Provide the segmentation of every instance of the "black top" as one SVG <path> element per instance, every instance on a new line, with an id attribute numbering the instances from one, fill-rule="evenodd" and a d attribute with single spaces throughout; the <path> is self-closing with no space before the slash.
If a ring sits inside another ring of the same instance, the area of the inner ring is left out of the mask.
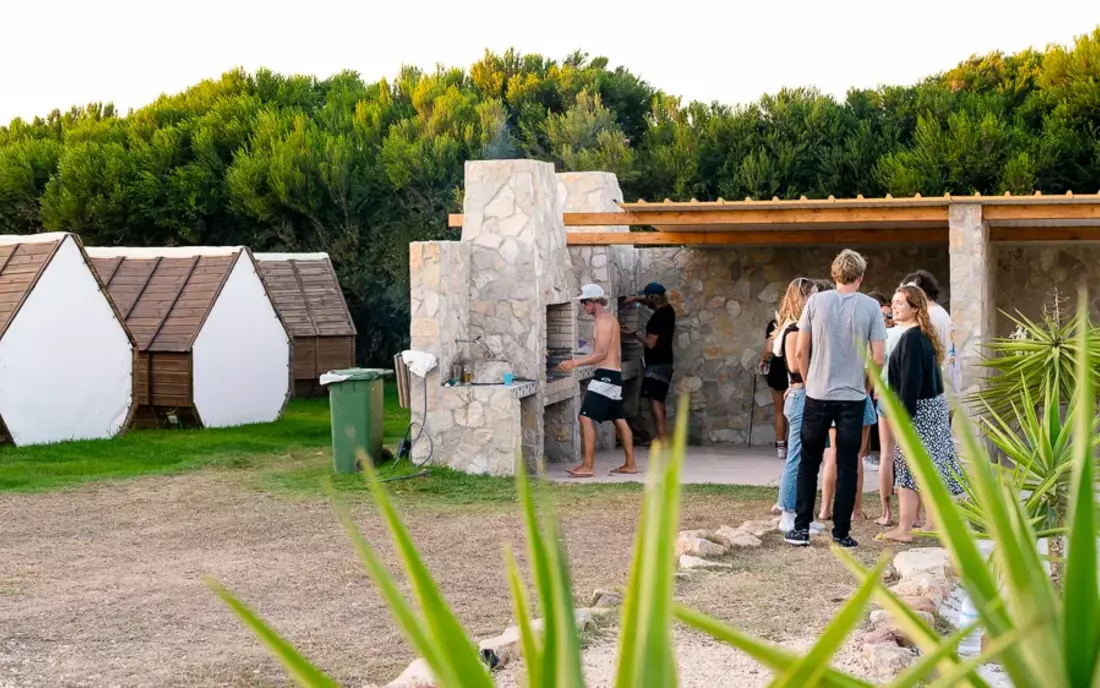
<path id="1" fill-rule="evenodd" d="M 673 337 L 675 326 L 676 315 L 672 306 L 667 304 L 655 310 L 646 325 L 646 334 L 657 334 L 657 340 L 654 348 L 645 348 L 644 357 L 645 365 L 673 365 Z"/>
<path id="2" fill-rule="evenodd" d="M 911 417 L 915 416 L 918 400 L 933 398 L 945 393 L 941 373 L 932 343 L 919 327 L 912 327 L 901 336 L 890 355 L 888 370 L 888 380 L 891 387 L 901 400 Z"/>
<path id="3" fill-rule="evenodd" d="M 778 392 L 785 392 L 789 386 L 788 379 L 788 372 L 785 360 L 782 355 L 778 356 L 772 355 L 769 358 L 769 366 L 766 380 L 769 387 Z M 768 323 L 765 335 L 766 341 L 771 339 L 777 328 L 778 324 L 774 319 Z M 774 350 L 772 347 L 775 342 L 769 341 L 769 352 Z"/>
<path id="4" fill-rule="evenodd" d="M 793 332 L 797 333 L 799 329 L 797 323 L 791 323 L 781 334 L 782 340 L 780 344 L 780 357 L 784 360 L 784 364 L 787 369 L 790 384 L 803 383 L 803 379 L 800 373 L 796 372 L 790 372 L 789 367 L 785 363 L 787 352 L 785 348 L 788 335 Z"/>

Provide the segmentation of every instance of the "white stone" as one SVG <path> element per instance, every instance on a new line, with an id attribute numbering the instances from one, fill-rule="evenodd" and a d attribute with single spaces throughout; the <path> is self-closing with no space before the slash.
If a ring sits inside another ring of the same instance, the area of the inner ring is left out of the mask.
<path id="1" fill-rule="evenodd" d="M 936 601 L 941 602 L 946 599 L 949 592 L 944 583 L 928 575 L 923 575 L 901 579 L 897 584 L 890 588 L 897 596 L 914 597 L 929 597 Z"/>
<path id="2" fill-rule="evenodd" d="M 766 285 L 757 297 L 760 301 L 772 304 L 777 303 L 780 298 L 783 294 L 787 283 L 780 281 L 775 281 Z"/>
<path id="3" fill-rule="evenodd" d="M 483 231 L 473 240 L 476 245 L 492 249 L 497 249 L 500 245 L 502 241 L 502 237 L 498 234 L 494 232 L 485 232 Z"/>
<path id="4" fill-rule="evenodd" d="M 475 428 L 483 427 L 485 423 L 485 416 L 484 409 L 481 403 L 476 401 L 471 401 L 464 409 L 460 409 L 455 412 L 455 419 L 457 424 L 464 427 Z"/>
<path id="5" fill-rule="evenodd" d="M 736 319 L 740 314 L 742 309 L 741 305 L 738 301 L 732 300 L 726 302 L 725 307 L 731 318 Z"/>
<path id="6" fill-rule="evenodd" d="M 435 291 L 427 291 L 424 295 L 423 304 L 425 317 L 434 317 L 438 312 L 440 301 L 439 293 Z"/>
<path id="7" fill-rule="evenodd" d="M 415 660 L 393 681 L 386 685 L 386 688 L 435 688 L 435 679 L 430 669 L 426 660 L 420 658 Z"/>
<path id="8" fill-rule="evenodd" d="M 606 254 L 600 253 L 594 253 L 591 258 L 590 264 L 592 268 L 604 267 L 607 263 L 607 258 Z"/>
<path id="9" fill-rule="evenodd" d="M 759 351 L 749 348 L 751 349 L 745 349 L 742 354 L 740 360 L 742 367 L 746 370 L 755 371 L 758 361 Z"/>
<path id="10" fill-rule="evenodd" d="M 921 575 L 929 575 L 939 581 L 946 581 L 950 570 L 950 559 L 946 549 L 937 547 L 915 548 L 897 554 L 894 559 L 893 565 L 902 579 L 915 577 Z"/>
<path id="11" fill-rule="evenodd" d="M 530 217 L 520 210 L 517 210 L 512 216 L 499 220 L 499 233 L 504 236 L 513 237 L 519 236 L 524 228 L 530 223 Z"/>
<path id="12" fill-rule="evenodd" d="M 762 542 L 756 534 L 747 530 L 741 529 L 735 529 L 728 526 L 723 526 L 715 533 L 727 539 L 731 547 L 736 548 L 753 548 L 761 546 Z M 747 524 L 743 524 L 742 529 Z"/>
<path id="13" fill-rule="evenodd" d="M 516 211 L 516 197 L 509 184 L 505 184 L 501 186 L 496 195 L 485 207 L 484 212 L 485 217 L 490 218 L 507 218 L 513 215 Z"/>
<path id="14" fill-rule="evenodd" d="M 679 559 L 680 568 L 685 570 L 708 569 L 726 569 L 733 568 L 731 564 L 710 561 L 689 555 L 682 555 Z"/>
<path id="15" fill-rule="evenodd" d="M 738 531 L 749 533 L 758 538 L 762 537 L 767 533 L 776 529 L 779 522 L 779 516 L 766 520 L 753 520 L 747 521 L 737 528 Z"/>
<path id="16" fill-rule="evenodd" d="M 915 661 L 917 657 L 912 651 L 892 643 L 866 644 L 862 646 L 862 657 L 874 674 L 876 678 L 885 680 L 892 679 L 910 667 Z"/>
<path id="17" fill-rule="evenodd" d="M 698 557 L 717 556 L 725 556 L 728 552 L 728 548 L 722 545 L 700 537 L 693 537 L 682 533 L 677 537 L 676 548 L 676 555 L 689 555 Z"/>
<path id="18" fill-rule="evenodd" d="M 519 247 L 515 240 L 511 238 L 508 238 L 503 241 L 499 250 L 500 256 L 502 258 L 506 265 L 511 265 L 518 258 L 520 251 Z"/>

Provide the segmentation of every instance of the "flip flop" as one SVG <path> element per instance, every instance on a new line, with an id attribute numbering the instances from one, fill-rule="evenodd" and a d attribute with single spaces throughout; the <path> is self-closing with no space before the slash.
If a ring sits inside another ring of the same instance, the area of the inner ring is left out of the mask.
<path id="1" fill-rule="evenodd" d="M 567 469 L 567 473 L 573 478 L 581 479 L 586 478 L 590 478 L 594 477 L 594 473 L 577 473 L 571 470 Z"/>

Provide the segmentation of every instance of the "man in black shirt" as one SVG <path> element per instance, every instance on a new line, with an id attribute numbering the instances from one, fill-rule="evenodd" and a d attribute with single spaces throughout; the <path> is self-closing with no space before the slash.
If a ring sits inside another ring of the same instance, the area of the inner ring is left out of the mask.
<path id="1" fill-rule="evenodd" d="M 628 297 L 626 303 L 642 303 L 654 311 L 647 323 L 644 333 L 624 328 L 623 333 L 637 338 L 645 348 L 644 355 L 645 369 L 641 390 L 641 397 L 649 400 L 656 427 L 656 437 L 663 445 L 668 441 L 666 402 L 673 371 L 673 339 L 676 315 L 668 301 L 666 290 L 661 284 L 655 282 L 647 285 L 638 297 Z"/>

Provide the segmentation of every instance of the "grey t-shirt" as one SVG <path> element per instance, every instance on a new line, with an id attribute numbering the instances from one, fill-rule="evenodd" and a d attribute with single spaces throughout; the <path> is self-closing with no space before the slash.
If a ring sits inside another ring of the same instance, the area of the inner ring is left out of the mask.
<path id="1" fill-rule="evenodd" d="M 886 340 L 886 330 L 880 306 L 877 301 L 861 293 L 844 294 L 833 289 L 812 295 L 806 304 L 798 325 L 800 330 L 808 330 L 811 335 L 811 354 L 808 376 L 804 377 L 807 397 L 818 400 L 847 401 L 859 401 L 866 398 L 865 355 L 869 342 Z"/>

